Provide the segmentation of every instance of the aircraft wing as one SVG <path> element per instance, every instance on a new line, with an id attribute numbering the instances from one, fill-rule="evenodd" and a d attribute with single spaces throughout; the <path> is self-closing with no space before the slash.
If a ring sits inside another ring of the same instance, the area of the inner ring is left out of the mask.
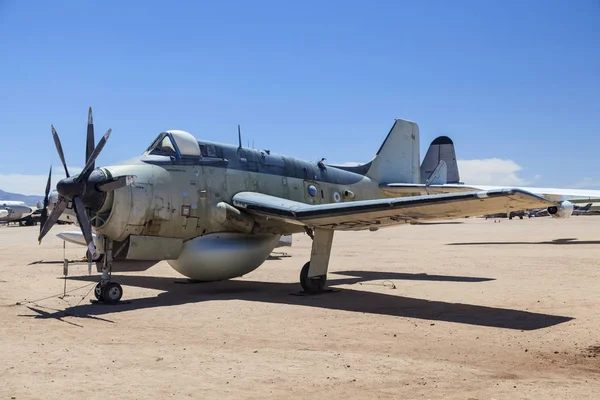
<path id="1" fill-rule="evenodd" d="M 462 193 L 389 198 L 317 205 L 312 205 L 254 192 L 241 192 L 233 196 L 233 205 L 252 214 L 289 223 L 304 225 L 311 227 L 338 230 L 358 230 L 402 224 L 420 220 L 437 220 L 506 212 L 511 209 L 518 210 L 547 207 L 555 204 L 548 200 L 528 192 L 516 189 L 500 189 L 502 190 L 479 191 Z"/>
<path id="2" fill-rule="evenodd" d="M 388 184 L 383 184 L 379 187 L 386 193 L 393 196 L 404 195 L 412 195 L 416 193 L 423 194 L 430 194 L 453 193 L 486 190 L 499 190 L 508 188 L 500 186 L 470 185 L 452 184 L 427 185 L 421 184 L 397 183 L 392 183 Z M 529 192 L 553 201 L 569 200 L 575 202 L 579 202 L 600 201 L 600 190 L 567 189 L 559 188 L 518 187 L 516 188 L 510 188 Z"/>

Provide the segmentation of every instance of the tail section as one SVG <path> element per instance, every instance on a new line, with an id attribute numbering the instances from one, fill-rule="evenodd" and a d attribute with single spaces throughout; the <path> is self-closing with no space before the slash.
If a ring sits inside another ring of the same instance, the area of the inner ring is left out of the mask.
<path id="1" fill-rule="evenodd" d="M 370 178 L 380 183 L 402 182 L 403 183 L 420 183 L 420 171 L 419 164 L 420 160 L 419 145 L 419 129 L 416 123 L 400 119 L 396 119 L 394 124 L 373 160 L 368 164 L 368 169 L 365 168 L 365 175 Z"/>
<path id="2" fill-rule="evenodd" d="M 585 204 L 587 205 L 578 209 L 580 211 L 585 212 L 589 211 L 593 203 L 587 203 L 589 204 Z"/>
<path id="3" fill-rule="evenodd" d="M 431 181 L 436 170 L 441 162 L 446 163 L 446 182 L 441 182 L 437 181 L 434 183 L 451 184 L 460 183 L 460 180 L 454 145 L 451 139 L 446 136 L 441 136 L 433 140 L 420 167 L 420 183 L 432 183 Z"/>

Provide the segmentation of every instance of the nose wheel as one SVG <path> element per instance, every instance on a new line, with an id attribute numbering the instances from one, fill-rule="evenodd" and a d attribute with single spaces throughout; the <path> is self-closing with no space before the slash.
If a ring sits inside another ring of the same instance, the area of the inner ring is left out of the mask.
<path id="1" fill-rule="evenodd" d="M 94 289 L 94 295 L 98 301 L 110 304 L 115 304 L 119 302 L 123 294 L 123 290 L 120 284 L 113 282 L 106 282 L 103 286 L 102 282 L 99 282 Z"/>

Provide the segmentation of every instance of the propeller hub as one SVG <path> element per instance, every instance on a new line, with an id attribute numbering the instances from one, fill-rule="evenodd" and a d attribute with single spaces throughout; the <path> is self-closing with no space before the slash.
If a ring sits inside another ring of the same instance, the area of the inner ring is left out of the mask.
<path id="1" fill-rule="evenodd" d="M 71 200 L 77 195 L 81 196 L 85 188 L 85 181 L 77 182 L 76 179 L 80 176 L 76 175 L 71 177 L 65 178 L 61 180 L 57 183 L 56 188 L 59 194 L 68 199 Z"/>
<path id="2" fill-rule="evenodd" d="M 100 169 L 96 169 L 90 173 L 88 177 L 77 175 L 62 179 L 57 183 L 56 188 L 57 192 L 64 197 L 72 201 L 75 196 L 81 197 L 83 203 L 86 208 L 94 211 L 100 209 L 106 197 L 106 193 L 96 189 L 97 185 L 107 181 L 107 175 Z"/>

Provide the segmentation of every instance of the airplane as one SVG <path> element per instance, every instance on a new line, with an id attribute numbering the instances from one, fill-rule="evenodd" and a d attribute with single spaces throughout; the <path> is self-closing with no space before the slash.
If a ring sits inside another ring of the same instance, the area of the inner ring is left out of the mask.
<path id="1" fill-rule="evenodd" d="M 573 215 L 579 215 L 584 214 L 589 212 L 593 204 L 594 203 L 587 203 L 586 205 L 582 207 L 580 206 L 574 205 L 574 208 Z"/>
<path id="2" fill-rule="evenodd" d="M 0 200 L 0 222 L 17 222 L 21 225 L 32 226 L 37 223 L 37 218 L 31 215 L 37 210 L 29 206 L 24 201 L 18 201 Z"/>
<path id="3" fill-rule="evenodd" d="M 594 203 L 589 203 L 582 207 L 575 204 L 573 210 L 573 215 L 579 215 L 587 213 L 589 213 L 590 209 L 593 204 Z M 550 215 L 547 209 L 536 209 L 534 210 L 530 210 L 529 215 L 530 217 L 534 216 L 535 217 L 542 217 Z"/>
<path id="4" fill-rule="evenodd" d="M 95 146 L 92 112 L 90 107 L 88 114 L 85 166 L 79 174 L 70 176 L 57 131 L 51 126 L 54 143 L 67 176 L 55 185 L 59 195 L 55 204 L 49 202 L 49 182 L 46 189 L 39 237 L 40 243 L 71 202 L 87 247 L 88 270 L 94 261 L 102 273 L 93 293 L 99 302 L 117 304 L 123 296 L 123 287 L 111 279 L 113 268 L 139 262 L 156 263 L 165 259 L 177 272 L 195 281 L 218 281 L 242 276 L 256 269 L 267 259 L 282 235 L 305 233 L 312 239 L 310 258 L 300 270 L 300 285 L 306 294 L 324 293 L 335 231 L 376 230 L 420 221 L 449 219 L 501 212 L 508 209 L 526 209 L 546 207 L 560 207 L 560 203 L 518 188 L 474 189 L 457 193 L 423 195 L 420 189 L 447 184 L 448 166 L 440 161 L 422 185 L 419 146 L 419 126 L 414 122 L 397 118 L 373 159 L 368 163 L 354 168 L 329 166 L 322 162 L 309 162 L 265 150 L 243 147 L 238 125 L 238 145 L 199 140 L 184 130 L 167 130 L 160 133 L 141 155 L 113 165 L 96 168 L 95 161 L 112 132 L 110 128 Z M 390 189 L 406 184 L 416 186 L 412 195 L 390 196 Z"/>

